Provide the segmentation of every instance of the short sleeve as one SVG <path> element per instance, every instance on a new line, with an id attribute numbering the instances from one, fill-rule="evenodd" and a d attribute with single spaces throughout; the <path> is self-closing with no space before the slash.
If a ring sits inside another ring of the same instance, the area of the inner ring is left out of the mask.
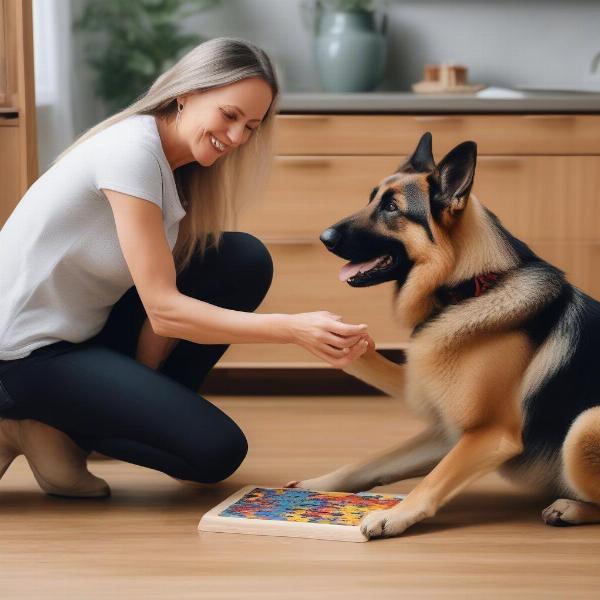
<path id="1" fill-rule="evenodd" d="M 157 205 L 162 209 L 163 197 L 163 185 L 160 164 L 154 153 L 143 144 L 132 144 L 117 144 L 117 147 L 105 148 L 95 154 L 93 161 L 94 165 L 95 185 L 98 190 L 104 188 L 145 199 Z"/>

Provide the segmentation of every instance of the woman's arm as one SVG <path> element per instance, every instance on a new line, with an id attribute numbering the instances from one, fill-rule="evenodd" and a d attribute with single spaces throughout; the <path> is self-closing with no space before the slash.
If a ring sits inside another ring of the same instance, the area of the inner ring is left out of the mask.
<path id="1" fill-rule="evenodd" d="M 205 344 L 222 344 L 263 342 L 280 343 L 296 343 L 333 365 L 342 368 L 363 352 L 371 341 L 367 332 L 367 326 L 342 323 L 340 317 L 324 311 L 298 314 L 257 314 L 221 308 L 180 293 L 176 285 L 176 272 L 173 258 L 165 237 L 162 214 L 159 207 L 145 200 L 103 188 L 113 210 L 119 241 L 126 261 L 153 330 L 157 335 Z"/>

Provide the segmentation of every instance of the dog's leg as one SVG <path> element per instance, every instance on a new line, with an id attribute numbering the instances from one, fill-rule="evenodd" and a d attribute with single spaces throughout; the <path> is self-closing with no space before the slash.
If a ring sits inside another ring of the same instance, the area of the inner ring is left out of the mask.
<path id="1" fill-rule="evenodd" d="M 463 433 L 454 447 L 399 505 L 389 510 L 371 512 L 361 520 L 361 530 L 369 537 L 396 535 L 401 533 L 413 524 L 434 514 L 463 488 L 481 476 L 494 470 L 511 458 L 521 453 L 523 448 L 519 393 L 522 376 L 530 360 L 532 351 L 527 339 L 521 332 L 509 332 L 505 334 L 479 338 L 469 346 L 462 345 L 455 361 L 452 376 L 444 379 L 447 395 L 440 400 L 440 406 L 445 413 L 445 418 L 454 423 Z"/>
<path id="2" fill-rule="evenodd" d="M 361 530 L 368 538 L 398 535 L 415 523 L 432 516 L 446 503 L 466 486 L 483 475 L 494 470 L 507 460 L 519 454 L 522 450 L 521 436 L 510 428 L 484 427 L 465 432 L 454 447 L 422 482 L 398 505 L 391 509 L 371 512 L 365 516 L 361 522 Z"/>
<path id="3" fill-rule="evenodd" d="M 369 350 L 360 357 L 354 361 L 343 370 L 345 372 L 394 397 L 400 397 L 404 391 L 405 369 L 404 365 L 395 363 L 384 357 L 375 350 Z"/>
<path id="4" fill-rule="evenodd" d="M 600 407 L 594 407 L 580 414 L 570 427 L 562 447 L 563 469 L 564 477 L 570 487 L 582 501 L 567 499 L 558 499 L 543 511 L 542 518 L 548 525 L 563 526 L 600 522 Z"/>
<path id="5" fill-rule="evenodd" d="M 437 429 L 431 428 L 403 443 L 362 461 L 346 465 L 328 474 L 299 482 L 295 481 L 288 483 L 288 487 L 298 487 L 320 491 L 343 491 L 354 492 L 367 490 L 373 487 L 390 483 L 404 479 L 421 476 L 429 472 L 441 459 L 447 452 L 450 446 Z"/>
<path id="6" fill-rule="evenodd" d="M 323 491 L 363 491 L 376 486 L 426 474 L 437 464 L 448 450 L 449 446 L 437 429 L 432 427 L 409 441 L 382 452 L 366 460 L 344 466 L 323 476 L 302 481 L 294 481 L 287 483 L 288 487 L 299 487 Z M 391 396 L 398 397 L 404 393 L 404 366 L 390 361 L 374 350 L 369 350 L 343 370 Z"/>

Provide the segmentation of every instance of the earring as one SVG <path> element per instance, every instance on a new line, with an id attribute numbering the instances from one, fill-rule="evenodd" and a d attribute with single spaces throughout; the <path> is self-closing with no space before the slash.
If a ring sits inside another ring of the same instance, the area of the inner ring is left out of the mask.
<path id="1" fill-rule="evenodd" d="M 183 105 L 182 103 L 178 103 L 177 113 L 176 120 L 176 126 L 178 126 L 180 121 L 181 113 L 183 109 Z"/>

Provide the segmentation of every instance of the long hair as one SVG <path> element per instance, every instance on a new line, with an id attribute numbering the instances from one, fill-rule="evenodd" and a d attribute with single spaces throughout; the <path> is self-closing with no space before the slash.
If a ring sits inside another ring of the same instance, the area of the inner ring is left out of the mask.
<path id="1" fill-rule="evenodd" d="M 177 272 L 183 269 L 197 250 L 203 253 L 210 245 L 218 246 L 223 231 L 234 225 L 237 213 L 241 205 L 255 196 L 263 189 L 272 159 L 273 131 L 279 88 L 272 62 L 263 50 L 244 40 L 233 38 L 215 38 L 195 47 L 158 78 L 144 95 L 129 106 L 86 131 L 55 159 L 54 164 L 81 143 L 114 124 L 134 115 L 151 115 L 169 119 L 177 114 L 177 97 L 188 93 L 205 91 L 253 77 L 263 79 L 272 89 L 273 100 L 262 122 L 248 141 L 207 168 L 193 161 L 174 170 L 174 175 L 179 196 L 187 211 L 180 224 L 177 242 L 173 251 Z"/>

